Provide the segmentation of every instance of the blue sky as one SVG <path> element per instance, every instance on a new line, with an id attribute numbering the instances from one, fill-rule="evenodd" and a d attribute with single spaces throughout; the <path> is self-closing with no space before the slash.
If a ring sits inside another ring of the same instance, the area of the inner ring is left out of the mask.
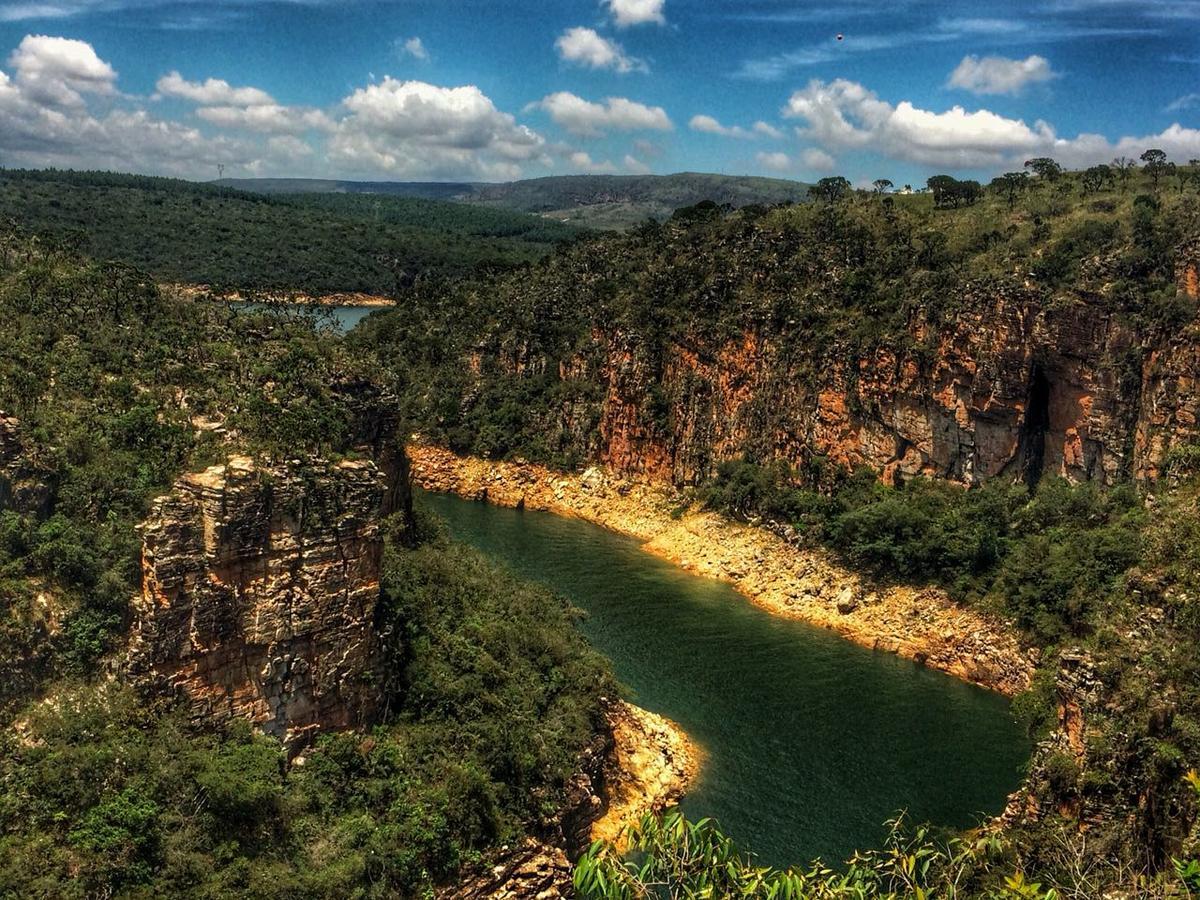
<path id="1" fill-rule="evenodd" d="M 0 0 L 0 165 L 91 166 L 207 178 L 225 175 L 319 176 L 407 180 L 496 180 L 573 172 L 712 171 L 812 179 L 836 172 L 861 183 L 880 176 L 914 184 L 939 171 L 982 177 L 1016 167 L 1028 156 L 1052 155 L 1075 167 L 1160 145 L 1177 161 L 1200 157 L 1200 0 L 1011 0 L 1007 3 L 852 0 L 835 4 L 765 0 L 506 0 L 399 0 L 388 2 L 219 0 L 202 4 L 159 0 Z"/>

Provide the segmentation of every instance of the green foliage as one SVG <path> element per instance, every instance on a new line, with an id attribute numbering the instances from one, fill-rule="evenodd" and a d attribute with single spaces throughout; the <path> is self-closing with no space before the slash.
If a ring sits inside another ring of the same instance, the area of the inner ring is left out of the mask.
<path id="1" fill-rule="evenodd" d="M 415 549 L 387 545 L 380 626 L 388 644 L 388 716 L 373 732 L 323 736 L 298 765 L 286 766 L 277 740 L 254 735 L 243 722 L 222 731 L 198 731 L 187 722 L 185 709 L 149 707 L 124 688 L 97 686 L 64 687 L 49 704 L 31 706 L 21 733 L 9 729 L 0 741 L 0 891 L 58 897 L 124 896 L 187 897 L 419 897 L 498 845 L 554 822 L 578 758 L 603 720 L 599 696 L 616 690 L 605 664 L 572 626 L 575 613 L 557 597 L 519 581 L 469 550 L 436 539 Z"/>
<path id="2" fill-rule="evenodd" d="M 891 823 L 889 837 L 883 848 L 858 853 L 838 871 L 819 861 L 806 868 L 781 871 L 758 866 L 708 819 L 690 823 L 675 811 L 660 817 L 648 816 L 623 835 L 629 850 L 620 853 L 613 844 L 596 842 L 576 864 L 574 885 L 582 900 L 612 900 L 730 898 L 765 900 L 951 900 L 973 897 L 990 900 L 1058 900 L 1058 891 L 1027 880 L 1021 872 L 1012 873 L 1013 853 L 997 838 L 982 834 L 938 840 L 925 828 L 910 828 L 901 818 Z"/>
<path id="3" fill-rule="evenodd" d="M 739 461 L 720 464 L 715 477 L 696 492 L 706 506 L 745 519 L 766 519 L 796 527 L 805 540 L 830 546 L 853 567 L 885 579 L 939 583 L 960 599 L 993 604 L 1041 640 L 1051 642 L 1088 632 L 1120 584 L 1121 576 L 1138 562 L 1144 513 L 1135 490 L 1103 491 L 1090 484 L 1072 485 L 1056 477 L 1044 479 L 1032 495 L 1023 487 L 996 480 L 969 490 L 938 480 L 914 479 L 893 487 L 883 484 L 868 470 L 830 482 L 829 474 L 795 473 L 780 462 L 765 466 Z"/>
<path id="4" fill-rule="evenodd" d="M 559 243 L 576 239 L 582 232 L 577 228 L 519 212 L 433 200 L 376 195 L 318 194 L 266 196 L 192 182 L 108 173 L 0 170 L 0 221 L 15 220 L 27 230 L 57 241 L 70 241 L 90 256 L 137 266 L 163 280 L 243 290 L 325 293 L 356 291 L 389 296 L 403 280 L 422 274 L 463 275 L 481 267 L 506 267 L 538 259 Z"/>
<path id="5" fill-rule="evenodd" d="M 21 420 L 21 451 L 35 480 L 44 483 L 47 500 L 41 508 L 0 511 L 0 649 L 13 676 L 0 685 L 0 706 L 31 689 L 36 678 L 53 670 L 86 675 L 114 645 L 128 624 L 128 602 L 136 587 L 140 544 L 134 527 L 145 515 L 151 498 L 164 492 L 183 468 L 208 465 L 235 446 L 271 456 L 345 453 L 358 439 L 363 411 L 379 396 L 369 360 L 347 356 L 336 336 L 303 317 L 234 312 L 222 304 L 182 298 L 156 288 L 144 275 L 121 266 L 88 262 L 68 247 L 0 233 L 0 410 Z M 218 451 L 218 435 L 193 427 L 198 418 L 213 421 L 237 439 Z"/>

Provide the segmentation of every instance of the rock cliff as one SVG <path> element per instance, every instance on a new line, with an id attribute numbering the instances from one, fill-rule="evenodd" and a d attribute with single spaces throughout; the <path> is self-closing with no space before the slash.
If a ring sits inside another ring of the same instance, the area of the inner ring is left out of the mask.
<path id="1" fill-rule="evenodd" d="M 1033 481 L 1043 473 L 1103 482 L 1159 476 L 1172 448 L 1195 440 L 1200 412 L 1200 327 L 1160 328 L 1134 318 L 1111 296 L 1121 281 L 1110 260 L 1084 259 L 1076 286 L 1053 290 L 1015 276 L 958 283 L 950 296 L 911 304 L 906 323 L 878 340 L 825 344 L 802 327 L 762 317 L 717 330 L 705 323 L 656 332 L 596 317 L 563 354 L 538 335 L 551 326 L 495 323 L 472 349 L 468 362 L 483 382 L 500 372 L 534 384 L 555 382 L 542 430 L 552 434 L 545 444 L 565 458 L 598 462 L 614 470 L 689 484 L 705 479 L 724 460 L 748 454 L 759 460 L 783 458 L 798 466 L 819 458 L 847 467 L 870 466 L 890 479 L 931 476 L 969 484 L 996 477 Z M 1200 240 L 1175 250 L 1175 287 L 1182 302 L 1197 300 Z"/>
<path id="2" fill-rule="evenodd" d="M 135 622 L 128 667 L 136 677 L 178 690 L 188 699 L 197 718 L 243 717 L 295 747 L 319 729 L 348 727 L 367 720 L 375 705 L 377 650 L 374 618 L 378 598 L 382 547 L 380 520 L 393 502 L 390 476 L 372 461 L 349 460 L 331 465 L 296 461 L 275 466 L 260 466 L 247 457 L 234 457 L 224 464 L 180 478 L 171 493 L 158 499 L 143 527 L 143 592 L 135 601 Z"/>

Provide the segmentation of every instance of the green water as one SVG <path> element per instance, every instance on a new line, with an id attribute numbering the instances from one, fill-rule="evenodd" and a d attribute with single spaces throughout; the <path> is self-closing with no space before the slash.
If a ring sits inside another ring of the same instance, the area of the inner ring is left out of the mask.
<path id="1" fill-rule="evenodd" d="M 694 576 L 640 550 L 635 541 L 590 524 L 541 513 L 503 508 L 425 492 L 421 500 L 447 521 L 453 534 L 528 578 L 548 585 L 588 613 L 583 629 L 593 644 L 607 655 L 636 703 L 676 720 L 707 752 L 702 776 L 681 805 L 686 815 L 715 817 L 729 834 L 773 866 L 805 862 L 815 856 L 841 861 L 855 848 L 879 844 L 885 833 L 883 823 L 902 808 L 918 820 L 962 828 L 1002 809 L 1007 793 L 1016 788 L 1029 748 L 1004 698 L 888 654 L 869 651 L 817 628 L 767 615 L 722 582 Z"/>

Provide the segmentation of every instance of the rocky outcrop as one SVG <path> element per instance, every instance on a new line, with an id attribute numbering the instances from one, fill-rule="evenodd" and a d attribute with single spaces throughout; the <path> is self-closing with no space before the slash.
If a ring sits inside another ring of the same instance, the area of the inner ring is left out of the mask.
<path id="1" fill-rule="evenodd" d="M 718 462 L 748 454 L 757 459 L 783 458 L 799 467 L 817 456 L 844 467 L 870 466 L 888 479 L 933 476 L 970 484 L 994 477 L 1033 480 L 1043 472 L 1110 483 L 1127 474 L 1149 474 L 1180 435 L 1170 417 L 1200 412 L 1200 396 L 1171 373 L 1200 373 L 1190 357 L 1153 355 L 1142 370 L 1135 333 L 1100 303 L 1077 298 L 1054 305 L 1038 292 L 980 287 L 953 321 L 936 328 L 916 319 L 902 350 L 879 348 L 867 356 L 824 359 L 817 349 L 754 330 L 718 346 L 699 340 L 668 344 L 661 359 L 651 361 L 635 335 L 598 330 L 587 348 L 563 370 L 602 387 L 597 443 L 584 454 L 619 472 L 645 474 L 683 485 L 711 476 Z M 1157 393 L 1171 398 L 1143 417 L 1141 397 Z M 1200 346 L 1194 338 L 1182 342 L 1186 348 Z"/>
<path id="2" fill-rule="evenodd" d="M 25 445 L 19 420 L 0 412 L 0 510 L 11 509 L 21 513 L 39 515 L 47 511 L 53 492 L 53 473 L 34 461 L 33 455 Z"/>
<path id="3" fill-rule="evenodd" d="M 330 465 L 297 461 L 276 466 L 262 466 L 243 456 L 180 479 L 170 494 L 156 500 L 143 528 L 143 590 L 137 600 L 128 669 L 137 679 L 176 690 L 186 697 L 197 719 L 244 717 L 295 748 L 319 729 L 350 727 L 369 718 L 375 706 L 378 661 L 374 619 L 378 599 L 382 545 L 380 518 L 393 502 L 389 476 L 370 460 L 349 460 Z"/>
<path id="4" fill-rule="evenodd" d="M 542 839 L 528 839 L 517 848 L 502 847 L 490 865 L 468 875 L 457 884 L 439 893 L 439 900 L 551 900 L 573 896 L 571 861 L 581 855 L 593 840 L 616 840 L 624 827 L 639 821 L 644 814 L 660 812 L 679 801 L 696 775 L 700 764 L 700 753 L 684 732 L 668 719 L 623 701 L 612 701 L 606 708 L 607 728 L 581 757 L 580 769 L 569 788 L 564 811 L 556 823 L 551 823 Z"/>
<path id="5" fill-rule="evenodd" d="M 414 482 L 428 489 L 585 519 L 642 540 L 644 548 L 693 572 L 727 581 L 756 604 L 773 613 L 827 627 L 862 645 L 900 655 L 1008 695 L 1028 687 L 1035 663 L 1007 624 L 956 605 L 941 590 L 903 586 L 877 586 L 838 565 L 827 553 L 804 547 L 768 529 L 731 522 L 716 514 L 693 510 L 677 516 L 681 498 L 661 481 L 617 475 L 596 467 L 579 474 L 558 473 L 527 463 L 498 463 L 459 457 L 441 448 L 417 445 L 409 448 Z"/>
<path id="6" fill-rule="evenodd" d="M 618 702 L 610 707 L 608 719 L 613 739 L 613 746 L 607 759 L 605 775 L 605 810 L 590 828 L 590 840 L 618 841 L 623 830 L 636 823 L 647 813 L 658 813 L 676 804 L 696 777 L 701 764 L 701 753 L 679 726 L 664 717 L 628 703 Z"/>

